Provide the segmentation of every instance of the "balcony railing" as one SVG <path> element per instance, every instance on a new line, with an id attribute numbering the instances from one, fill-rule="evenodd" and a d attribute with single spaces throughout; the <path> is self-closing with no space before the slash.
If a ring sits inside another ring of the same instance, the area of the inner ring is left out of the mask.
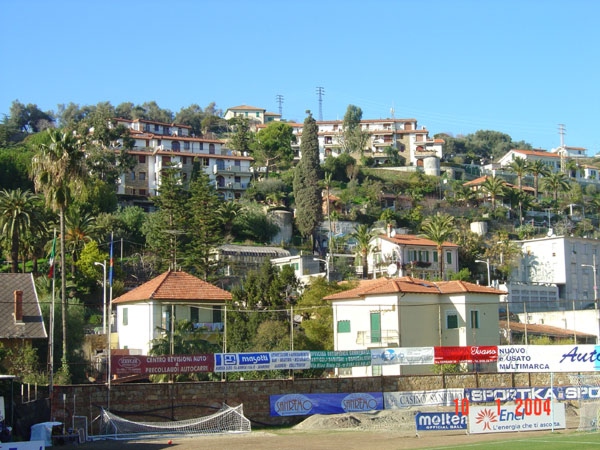
<path id="1" fill-rule="evenodd" d="M 357 334 L 356 344 L 364 346 L 372 346 L 374 343 L 376 347 L 377 346 L 385 347 L 393 345 L 398 346 L 399 344 L 399 335 L 398 330 L 383 330 L 376 332 L 370 330 L 368 331 L 358 331 Z"/>
<path id="2" fill-rule="evenodd" d="M 215 170 L 217 174 L 225 174 L 230 173 L 243 174 L 247 174 L 249 175 L 253 172 L 251 172 L 249 167 L 245 167 L 232 165 L 229 165 L 225 166 L 220 166 L 222 167 L 217 166 Z"/>

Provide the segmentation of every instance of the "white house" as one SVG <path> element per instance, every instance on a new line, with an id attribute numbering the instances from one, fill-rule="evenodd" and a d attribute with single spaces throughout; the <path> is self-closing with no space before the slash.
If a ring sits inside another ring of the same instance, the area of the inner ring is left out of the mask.
<path id="1" fill-rule="evenodd" d="M 385 234 L 381 234 L 373 238 L 370 243 L 372 249 L 368 257 L 369 273 L 386 274 L 399 277 L 407 275 L 422 278 L 434 278 L 439 277 L 440 269 L 440 264 L 437 245 L 434 241 L 421 236 L 406 234 L 402 234 L 395 230 L 390 230 Z M 458 273 L 458 245 L 445 241 L 442 246 L 442 252 L 444 279 L 451 272 Z"/>
<path id="2" fill-rule="evenodd" d="M 170 270 L 111 301 L 116 307 L 116 324 L 120 349 L 126 349 L 132 354 L 148 354 L 152 340 L 163 336 L 170 331 L 177 321 L 187 320 L 206 333 L 206 340 L 218 343 L 224 326 L 223 308 L 232 297 L 230 293 L 185 272 L 175 272 Z"/>
<path id="3" fill-rule="evenodd" d="M 334 339 L 334 350 L 358 350 L 397 347 L 457 346 L 480 345 L 498 345 L 500 337 L 499 330 L 499 299 L 503 292 L 493 288 L 460 281 L 431 282 L 410 277 L 394 278 L 384 278 L 359 282 L 357 287 L 325 297 L 331 303 L 333 311 Z M 431 373 L 431 366 L 408 366 L 390 365 L 386 366 L 356 367 L 349 369 L 339 369 L 339 376 L 359 376 Z"/>
<path id="4" fill-rule="evenodd" d="M 266 124 L 273 121 L 277 121 L 281 120 L 281 114 L 266 111 L 265 109 L 248 105 L 239 105 L 241 106 L 231 107 L 226 110 L 223 118 L 227 120 L 237 117 L 247 118 L 252 122 L 259 124 Z"/>

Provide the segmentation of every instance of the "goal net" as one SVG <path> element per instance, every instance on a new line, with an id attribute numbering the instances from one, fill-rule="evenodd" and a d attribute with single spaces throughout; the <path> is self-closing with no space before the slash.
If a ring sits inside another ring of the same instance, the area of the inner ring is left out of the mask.
<path id="1" fill-rule="evenodd" d="M 137 422 L 125 419 L 103 409 L 99 417 L 101 421 L 101 434 L 90 438 L 97 439 L 129 439 L 171 436 L 186 436 L 221 433 L 242 433 L 251 431 L 250 421 L 243 415 L 243 404 L 233 407 L 223 404 L 222 408 L 217 412 L 211 415 L 188 420 L 161 422 Z"/>
<path id="2" fill-rule="evenodd" d="M 600 428 L 600 395 L 600 374 L 579 374 L 569 376 L 570 380 L 573 385 L 578 387 L 579 401 L 579 424 L 578 431 L 598 431 Z"/>

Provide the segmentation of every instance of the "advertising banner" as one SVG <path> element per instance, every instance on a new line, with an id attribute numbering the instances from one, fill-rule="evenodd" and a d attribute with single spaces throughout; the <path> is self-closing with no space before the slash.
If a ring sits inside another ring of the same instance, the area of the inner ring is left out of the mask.
<path id="1" fill-rule="evenodd" d="M 413 365 L 434 364 L 434 347 L 405 347 L 403 348 L 393 348 L 371 349 L 372 365 Z"/>
<path id="2" fill-rule="evenodd" d="M 362 393 L 312 394 L 297 394 L 275 395 L 270 396 L 270 416 L 288 416 L 321 414 L 338 414 L 350 412 L 364 412 L 378 410 L 383 410 L 383 397 L 381 392 L 373 392 L 369 393 Z"/>
<path id="3" fill-rule="evenodd" d="M 286 370 L 309 369 L 311 364 L 310 359 L 310 351 L 290 351 L 288 352 L 273 352 L 251 353 L 224 353 L 215 354 L 215 372 L 253 371 L 268 370 Z"/>
<path id="4" fill-rule="evenodd" d="M 158 356 L 136 355 L 111 355 L 111 373 L 119 376 L 136 375 L 184 374 L 187 373 L 212 372 L 214 367 L 214 358 L 212 354 L 198 354 L 194 355 L 166 355 Z"/>
<path id="5" fill-rule="evenodd" d="M 498 346 L 498 372 L 587 372 L 600 370 L 600 347 L 593 345 L 531 345 L 527 346 L 511 345 L 511 346 Z"/>
<path id="6" fill-rule="evenodd" d="M 399 409 L 417 406 L 453 406 L 455 400 L 462 400 L 464 397 L 464 389 L 460 388 L 454 389 L 446 389 L 422 391 L 383 392 L 385 409 Z"/>
<path id="7" fill-rule="evenodd" d="M 463 430 L 467 430 L 468 417 L 465 415 L 448 412 L 433 412 L 429 413 L 425 412 L 418 412 L 415 417 L 417 431 Z"/>
<path id="8" fill-rule="evenodd" d="M 519 399 L 537 399 L 572 400 L 577 400 L 600 399 L 600 386 L 556 386 L 552 388 L 548 387 L 499 388 L 464 388 L 465 398 L 472 403 L 483 403 L 494 402 L 497 400 L 504 402 Z"/>
<path id="9" fill-rule="evenodd" d="M 367 366 L 371 366 L 371 351 L 367 350 L 350 350 L 346 351 L 310 351 L 310 368 L 345 368 Z"/>
<path id="10" fill-rule="evenodd" d="M 498 355 L 498 346 L 444 346 L 442 347 L 434 347 L 434 360 L 435 364 L 454 364 L 466 362 L 469 363 L 480 363 L 493 362 L 497 361 Z"/>
<path id="11" fill-rule="evenodd" d="M 471 406 L 469 412 L 469 430 L 471 434 L 482 433 L 514 432 L 521 431 L 535 431 L 566 428 L 565 407 L 564 403 L 548 403 L 551 407 L 547 407 L 543 401 L 539 400 L 531 403 L 528 407 L 522 403 L 514 404 L 499 404 L 491 406 Z"/>

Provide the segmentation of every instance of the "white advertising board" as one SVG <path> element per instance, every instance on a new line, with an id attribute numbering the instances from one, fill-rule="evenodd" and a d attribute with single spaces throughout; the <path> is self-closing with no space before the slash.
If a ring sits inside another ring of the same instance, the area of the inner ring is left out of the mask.
<path id="1" fill-rule="evenodd" d="M 532 345 L 526 346 L 512 345 L 510 346 L 498 346 L 498 372 L 588 372 L 600 370 L 600 347 L 595 345 Z"/>
<path id="2" fill-rule="evenodd" d="M 529 399 L 532 403 L 499 404 L 487 406 L 471 406 L 469 410 L 469 432 L 474 434 L 481 433 L 491 433 L 548 430 L 566 428 L 565 407 L 564 403 L 549 402 L 545 404 L 542 400 L 533 401 Z"/>

